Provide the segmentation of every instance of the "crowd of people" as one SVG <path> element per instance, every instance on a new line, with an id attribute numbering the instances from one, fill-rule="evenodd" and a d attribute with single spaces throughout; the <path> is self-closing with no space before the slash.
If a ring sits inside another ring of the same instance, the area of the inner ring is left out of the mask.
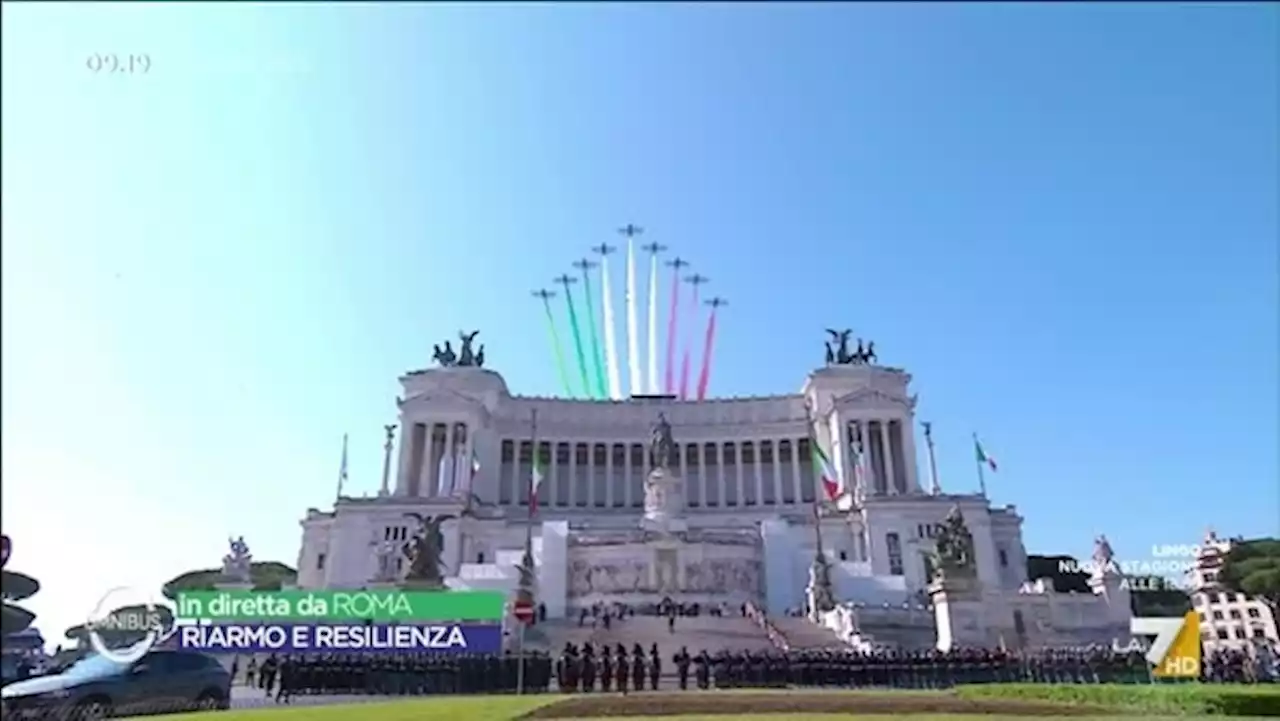
<path id="1" fill-rule="evenodd" d="M 554 688 L 567 693 L 626 693 L 652 690 L 807 687 L 940 689 L 962 684 L 1003 683 L 1151 683 L 1149 665 L 1141 653 L 1119 653 L 1104 646 L 1019 653 L 990 650 L 857 652 L 842 650 L 747 652 L 681 650 L 669 659 L 661 658 L 657 647 L 569 645 L 555 658 L 543 653 L 527 653 L 521 679 L 519 657 L 513 653 L 405 656 L 268 657 L 260 666 L 251 660 L 243 673 L 244 682 L 283 704 L 295 696 L 317 694 L 425 695 L 514 692 L 522 686 L 525 693 L 544 693 Z M 1271 656 L 1262 661 L 1246 654 L 1225 653 L 1205 658 L 1203 681 L 1222 683 L 1274 683 L 1280 680 L 1280 672 Z"/>

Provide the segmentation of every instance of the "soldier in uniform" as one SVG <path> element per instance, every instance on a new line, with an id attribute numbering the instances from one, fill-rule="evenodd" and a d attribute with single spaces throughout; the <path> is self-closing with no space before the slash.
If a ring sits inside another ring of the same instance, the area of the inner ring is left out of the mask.
<path id="1" fill-rule="evenodd" d="M 289 703 L 292 697 L 296 692 L 297 675 L 296 674 L 296 661 L 289 656 L 285 656 L 279 664 L 279 687 L 275 697 L 276 703 Z"/>
<path id="2" fill-rule="evenodd" d="M 594 656 L 594 650 L 591 644 L 584 644 L 581 660 L 581 680 L 580 687 L 583 692 L 590 692 L 594 691 L 597 673 L 596 660 Z"/>
<path id="3" fill-rule="evenodd" d="M 710 686 L 711 678 L 712 662 L 705 649 L 702 649 L 694 660 L 696 681 L 697 685 L 700 690 L 707 690 Z"/>
<path id="4" fill-rule="evenodd" d="M 650 690 L 658 691 L 659 682 L 661 677 L 662 663 L 656 643 L 651 648 L 648 665 L 648 669 L 650 684 Z"/>
<path id="5" fill-rule="evenodd" d="M 600 679 L 601 690 L 606 693 L 610 692 L 612 688 L 614 676 L 614 668 L 613 659 L 609 647 L 605 646 L 600 651 L 598 674 Z"/>
<path id="6" fill-rule="evenodd" d="M 646 667 L 644 650 L 637 642 L 632 649 L 632 686 L 637 691 L 643 691 L 644 687 L 646 672 Z"/>
<path id="7" fill-rule="evenodd" d="M 719 689 L 731 687 L 732 679 L 731 656 L 728 651 L 722 650 L 715 656 L 713 664 L 713 677 L 715 688 Z"/>
<path id="8" fill-rule="evenodd" d="M 618 644 L 616 648 L 615 667 L 615 681 L 618 691 L 624 694 L 628 693 L 628 683 L 630 671 L 630 667 L 626 653 L 626 649 L 622 644 Z"/>
<path id="9" fill-rule="evenodd" d="M 691 659 L 688 653 L 687 648 L 682 646 L 680 650 L 673 656 L 672 660 L 676 667 L 678 678 L 678 683 L 680 690 L 687 690 L 689 670 Z"/>

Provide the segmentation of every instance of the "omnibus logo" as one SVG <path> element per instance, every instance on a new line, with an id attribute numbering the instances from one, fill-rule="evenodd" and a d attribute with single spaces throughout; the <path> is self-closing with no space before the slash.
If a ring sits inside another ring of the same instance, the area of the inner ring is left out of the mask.
<path id="1" fill-rule="evenodd" d="M 1154 666 L 1153 675 L 1160 678 L 1199 678 L 1201 674 L 1201 650 L 1198 613 L 1192 611 L 1179 618 L 1140 617 L 1131 619 L 1131 633 L 1136 636 L 1155 636 L 1154 641 L 1146 654 L 1146 659 Z"/>
<path id="2" fill-rule="evenodd" d="M 130 664 L 142 658 L 157 642 L 165 629 L 164 616 L 149 595 L 140 593 L 128 587 L 118 587 L 109 591 L 101 598 L 85 623 L 85 627 L 90 645 L 100 655 L 122 664 Z"/>

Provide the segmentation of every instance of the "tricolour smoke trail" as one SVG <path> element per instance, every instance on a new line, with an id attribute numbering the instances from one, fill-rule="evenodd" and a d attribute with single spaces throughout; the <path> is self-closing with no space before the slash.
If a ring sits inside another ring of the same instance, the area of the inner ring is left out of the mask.
<path id="1" fill-rule="evenodd" d="M 581 333 L 575 305 L 572 299 L 571 286 L 577 280 L 565 274 L 556 280 L 565 287 L 565 295 L 576 357 L 582 384 L 584 396 L 589 397 L 593 396 L 592 387 L 589 379 L 582 342 Z"/>
<path id="2" fill-rule="evenodd" d="M 601 399 L 606 397 L 605 379 L 598 334 L 590 281 L 590 269 L 597 265 L 585 258 L 573 264 L 583 272 L 584 293 L 590 333 L 591 351 L 591 358 L 588 364 L 594 372 L 594 397 Z"/>
<path id="3" fill-rule="evenodd" d="M 672 269 L 672 280 L 669 309 L 666 351 L 665 394 L 672 396 L 675 392 L 675 361 L 677 346 L 677 335 L 680 291 L 681 285 L 681 270 L 690 264 L 678 257 L 667 263 Z"/>
<path id="4" fill-rule="evenodd" d="M 563 391 L 566 397 L 572 397 L 572 389 L 570 384 L 568 371 L 562 350 L 562 346 L 551 307 L 550 298 L 554 297 L 554 293 L 546 290 L 534 291 L 534 296 L 542 300 L 546 316 L 548 332 L 554 355 L 554 360 Z"/>
<path id="5" fill-rule="evenodd" d="M 609 397 L 614 400 L 621 400 L 620 373 L 616 344 L 615 325 L 609 268 L 607 258 L 616 248 L 604 244 L 592 249 L 601 255 L 601 273 L 602 317 L 605 345 L 605 358 L 609 392 Z"/>
<path id="6" fill-rule="evenodd" d="M 657 304 L 658 274 L 658 254 L 663 247 L 655 243 L 647 247 L 651 254 L 650 270 L 648 283 L 647 354 L 647 378 L 648 382 L 647 393 L 654 395 L 659 394 L 657 366 Z"/>
<path id="7" fill-rule="evenodd" d="M 691 350 L 693 343 L 692 330 L 696 322 L 699 304 L 699 286 L 708 281 L 706 277 L 696 274 L 689 278 L 688 282 L 692 285 L 692 308 L 690 312 L 692 317 L 689 319 L 687 335 L 685 339 L 681 367 L 680 389 L 679 398 L 684 401 L 688 399 L 690 365 L 691 361 Z"/>
<path id="8" fill-rule="evenodd" d="M 697 387 L 697 400 L 701 401 L 705 399 L 708 386 L 716 327 L 718 307 L 726 304 L 722 298 L 714 298 L 707 302 L 711 309 L 705 334 L 702 364 Z"/>
<path id="9" fill-rule="evenodd" d="M 630 395 L 642 395 L 644 391 L 644 383 L 639 359 L 638 332 L 635 291 L 636 287 L 635 260 L 633 233 L 629 233 L 627 251 L 625 300 L 627 317 L 628 364 Z"/>

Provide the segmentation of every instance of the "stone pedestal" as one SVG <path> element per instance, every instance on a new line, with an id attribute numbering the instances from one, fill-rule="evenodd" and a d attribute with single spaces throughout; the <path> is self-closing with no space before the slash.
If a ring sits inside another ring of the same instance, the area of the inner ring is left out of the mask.
<path id="1" fill-rule="evenodd" d="M 398 590 L 402 586 L 398 580 L 375 579 L 368 582 L 364 585 L 366 590 L 383 591 Z"/>
<path id="2" fill-rule="evenodd" d="M 990 635 L 982 600 L 982 587 L 976 576 L 959 576 L 936 578 L 927 588 L 934 607 L 938 650 L 945 652 L 958 647 L 991 647 Z"/>
<path id="3" fill-rule="evenodd" d="M 821 624 L 826 613 L 834 607 L 834 600 L 830 577 L 830 568 L 824 556 L 816 556 L 810 567 L 809 581 L 806 587 L 806 604 L 807 614 L 810 621 Z"/>
<path id="4" fill-rule="evenodd" d="M 249 581 L 225 580 L 214 583 L 214 588 L 219 591 L 248 591 L 253 589 L 255 584 Z"/>
<path id="5" fill-rule="evenodd" d="M 683 482 L 668 469 L 659 468 L 651 471 L 645 484 L 645 510 L 641 525 L 644 530 L 664 534 L 672 534 L 687 531 L 687 524 L 683 517 L 685 502 Z"/>

